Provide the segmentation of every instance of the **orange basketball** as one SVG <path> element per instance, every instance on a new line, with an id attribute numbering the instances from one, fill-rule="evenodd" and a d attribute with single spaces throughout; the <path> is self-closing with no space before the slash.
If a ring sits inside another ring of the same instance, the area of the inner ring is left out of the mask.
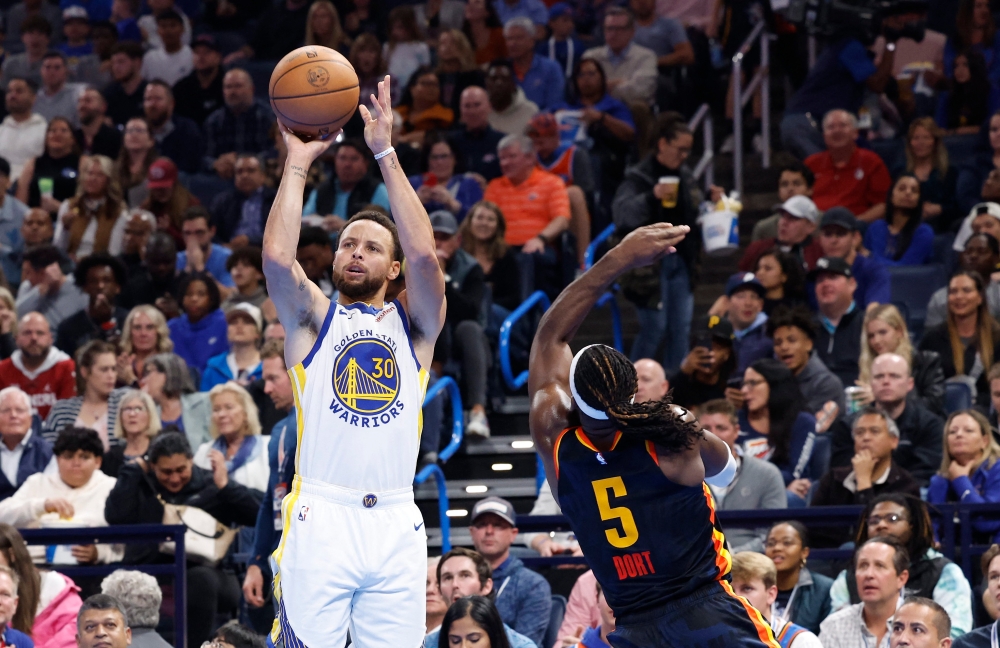
<path id="1" fill-rule="evenodd" d="M 271 76 L 269 86 L 270 103 L 275 114 L 286 127 L 305 139 L 321 137 L 335 132 L 345 124 L 357 109 L 360 91 L 358 77 L 352 65 L 344 56 L 332 49 L 320 46 L 305 46 L 292 51 L 278 62 Z"/>

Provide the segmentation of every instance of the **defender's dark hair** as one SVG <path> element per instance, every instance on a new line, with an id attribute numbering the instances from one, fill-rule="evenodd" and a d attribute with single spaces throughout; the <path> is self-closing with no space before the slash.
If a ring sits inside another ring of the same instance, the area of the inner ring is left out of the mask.
<path id="1" fill-rule="evenodd" d="M 638 388 L 637 374 L 632 362 L 624 355 L 611 347 L 600 345 L 589 348 L 579 359 L 573 379 L 580 397 L 587 405 L 606 412 L 622 427 L 623 434 L 631 434 L 655 442 L 671 455 L 690 448 L 705 434 L 693 415 L 686 421 L 687 411 L 671 403 L 670 393 L 664 399 L 637 403 L 631 402 Z"/>
<path id="2" fill-rule="evenodd" d="M 393 260 L 402 263 L 404 259 L 404 256 L 397 227 L 391 219 L 382 213 L 372 210 L 363 210 L 350 217 L 341 231 L 341 238 L 348 227 L 355 222 L 365 220 L 374 222 L 389 230 L 392 237 L 393 245 Z"/>
<path id="3" fill-rule="evenodd" d="M 205 285 L 210 301 L 210 312 L 219 308 L 221 303 L 221 297 L 219 289 L 212 276 L 206 272 L 193 272 L 184 275 L 180 282 L 177 295 L 178 294 L 181 304 L 183 304 L 183 298 L 191 284 L 197 281 L 201 282 Z"/>
<path id="4" fill-rule="evenodd" d="M 438 642 L 438 648 L 450 648 L 449 641 L 449 634 L 451 626 L 457 620 L 468 617 L 485 632 L 489 640 L 491 648 L 511 648 L 502 620 L 494 604 L 487 597 L 477 596 L 468 596 L 460 599 L 450 606 L 442 622 Z"/>
<path id="5" fill-rule="evenodd" d="M 94 429 L 71 426 L 66 426 L 59 433 L 53 447 L 53 455 L 58 456 L 66 452 L 75 453 L 79 451 L 89 452 L 99 458 L 103 457 L 104 452 L 102 440 Z"/>
<path id="6" fill-rule="evenodd" d="M 167 432 L 159 435 L 152 442 L 149 449 L 149 463 L 154 464 L 161 458 L 181 454 L 188 458 L 193 458 L 193 453 L 189 442 L 184 434 L 179 432 Z"/>
<path id="7" fill-rule="evenodd" d="M 769 337 L 773 338 L 776 330 L 782 327 L 794 327 L 800 329 L 814 342 L 817 334 L 812 315 L 804 306 L 789 307 L 785 305 L 781 305 L 774 310 L 766 325 L 766 332 Z"/>
<path id="8" fill-rule="evenodd" d="M 129 622 L 125 606 L 117 599 L 109 595 L 103 594 L 95 594 L 87 598 L 79 609 L 77 615 L 77 628 L 79 632 L 81 627 L 80 623 L 85 612 L 92 610 L 104 611 L 107 610 L 116 610 L 121 614 L 124 628 L 129 628 Z"/>
<path id="9" fill-rule="evenodd" d="M 78 262 L 74 272 L 74 278 L 76 286 L 82 290 L 83 286 L 86 284 L 88 272 L 93 268 L 106 266 L 111 269 L 119 286 L 124 287 L 127 280 L 127 271 L 122 262 L 118 259 L 105 252 L 97 252 L 87 256 Z"/>

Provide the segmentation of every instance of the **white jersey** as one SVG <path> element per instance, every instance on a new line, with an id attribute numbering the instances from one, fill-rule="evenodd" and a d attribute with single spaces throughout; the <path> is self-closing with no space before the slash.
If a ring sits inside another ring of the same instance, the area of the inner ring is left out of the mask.
<path id="1" fill-rule="evenodd" d="M 398 300 L 379 310 L 361 302 L 346 306 L 332 302 L 314 346 L 304 361 L 290 369 L 298 419 L 298 444 L 296 456 L 296 473 L 306 479 L 360 491 L 376 493 L 411 487 L 418 453 L 422 421 L 421 409 L 427 385 L 428 373 L 419 366 L 413 349 L 407 316 Z"/>

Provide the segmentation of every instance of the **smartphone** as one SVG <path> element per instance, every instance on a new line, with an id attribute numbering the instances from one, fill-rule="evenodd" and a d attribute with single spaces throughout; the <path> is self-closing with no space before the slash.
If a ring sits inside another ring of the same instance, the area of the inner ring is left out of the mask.
<path id="1" fill-rule="evenodd" d="M 732 376 L 727 381 L 727 388 L 732 388 L 738 390 L 742 388 L 743 382 L 743 378 L 740 376 Z"/>

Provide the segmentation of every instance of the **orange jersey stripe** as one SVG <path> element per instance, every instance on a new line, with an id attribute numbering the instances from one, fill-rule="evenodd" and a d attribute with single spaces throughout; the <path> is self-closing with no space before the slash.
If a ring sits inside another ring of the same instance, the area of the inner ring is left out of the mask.
<path id="1" fill-rule="evenodd" d="M 713 526 L 712 537 L 713 547 L 715 551 L 715 563 L 719 570 L 718 579 L 723 578 L 731 570 L 731 555 L 725 545 L 725 541 L 724 534 L 717 528 L 715 528 L 716 520 L 716 512 L 714 499 L 707 484 L 703 483 L 703 489 L 710 512 L 710 521 Z"/>
<path id="2" fill-rule="evenodd" d="M 759 611 L 755 608 L 743 597 L 736 594 L 728 581 L 722 580 L 720 582 L 726 592 L 737 600 L 745 609 L 757 632 L 758 637 L 764 645 L 770 648 L 780 648 L 780 645 L 775 638 L 772 630 L 769 624 L 764 620 Z"/>
<path id="3" fill-rule="evenodd" d="M 572 428 L 567 428 L 559 434 L 553 447 L 553 456 L 555 475 L 558 481 L 559 477 L 559 459 L 558 455 L 561 442 L 563 438 Z"/>
<path id="4" fill-rule="evenodd" d="M 658 454 L 655 448 L 655 444 L 651 441 L 646 441 L 645 446 L 647 451 L 652 458 L 654 462 L 658 465 Z"/>
<path id="5" fill-rule="evenodd" d="M 582 427 L 576 429 L 576 436 L 580 443 L 594 452 L 602 452 L 590 440 L 586 435 Z M 614 438 L 611 446 L 608 451 L 613 451 L 622 437 L 623 435 L 621 431 L 617 431 Z"/>

